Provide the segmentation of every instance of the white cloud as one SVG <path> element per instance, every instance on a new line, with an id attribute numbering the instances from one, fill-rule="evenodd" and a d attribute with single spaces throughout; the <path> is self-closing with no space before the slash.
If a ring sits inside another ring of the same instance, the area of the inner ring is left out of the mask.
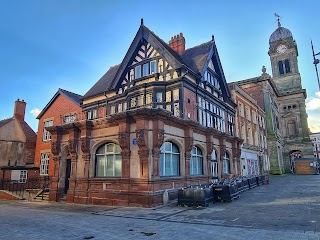
<path id="1" fill-rule="evenodd" d="M 31 110 L 30 113 L 34 116 L 36 117 L 40 114 L 41 110 L 37 108 L 35 108 Z"/>
<path id="2" fill-rule="evenodd" d="M 309 112 L 308 117 L 308 126 L 311 132 L 313 133 L 320 132 L 320 113 L 318 112 L 319 113 L 311 114 Z"/>
<path id="3" fill-rule="evenodd" d="M 307 110 L 313 110 L 320 109 L 320 92 L 316 92 L 316 96 L 318 96 L 310 99 L 312 100 L 309 100 L 306 104 Z"/>

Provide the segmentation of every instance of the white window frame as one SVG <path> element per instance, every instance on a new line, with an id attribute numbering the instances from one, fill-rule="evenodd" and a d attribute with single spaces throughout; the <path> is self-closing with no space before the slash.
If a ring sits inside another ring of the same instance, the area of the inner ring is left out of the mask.
<path id="1" fill-rule="evenodd" d="M 190 168 L 190 175 L 202 175 L 203 173 L 203 157 L 201 149 L 195 146 L 194 145 L 191 151 Z"/>
<path id="2" fill-rule="evenodd" d="M 178 146 L 177 146 L 171 142 L 164 142 L 160 149 L 161 150 L 160 165 L 160 177 L 166 177 L 179 176 L 180 156 L 180 154 Z M 165 144 L 170 144 L 170 150 L 166 150 L 165 148 Z M 166 167 L 168 163 L 170 166 L 170 172 L 166 172 Z M 175 162 L 173 156 L 178 156 L 178 162 Z M 173 170 L 176 169 L 172 166 L 176 163 L 176 167 L 177 173 L 174 173 Z M 177 150 L 177 152 L 173 151 L 173 145 Z M 163 169 L 163 174 L 161 170 L 161 169 Z M 161 158 L 163 159 L 161 163 Z"/>
<path id="3" fill-rule="evenodd" d="M 40 175 L 46 176 L 47 175 L 48 175 L 49 166 L 50 154 L 51 153 L 41 153 L 40 169 Z"/>
<path id="4" fill-rule="evenodd" d="M 225 153 L 223 159 L 223 173 L 226 174 L 230 174 L 231 172 L 230 159 L 230 155 L 227 153 Z"/>
<path id="5" fill-rule="evenodd" d="M 50 132 L 45 129 L 47 127 L 53 126 L 53 120 L 47 120 L 49 121 L 44 121 L 44 126 L 43 137 L 43 141 L 49 141 L 51 140 L 51 136 Z"/>
<path id="6" fill-rule="evenodd" d="M 120 146 L 114 143 L 107 143 L 107 144 L 100 146 L 97 150 L 97 152 L 100 148 L 104 148 L 104 153 L 100 153 L 96 152 L 96 158 L 97 160 L 95 168 L 96 170 L 96 177 L 121 177 L 122 175 L 122 161 L 121 150 Z M 112 174 L 108 175 L 107 172 L 107 167 L 108 165 L 112 165 Z M 121 173 L 117 174 L 116 169 L 116 163 L 120 161 L 120 172 Z M 103 175 L 98 175 L 98 168 L 103 166 L 105 167 L 100 170 L 103 170 Z M 98 157 L 102 157 L 104 158 L 99 161 L 104 164 L 100 166 L 98 164 Z M 112 146 L 112 151 L 108 151 L 108 146 Z"/>

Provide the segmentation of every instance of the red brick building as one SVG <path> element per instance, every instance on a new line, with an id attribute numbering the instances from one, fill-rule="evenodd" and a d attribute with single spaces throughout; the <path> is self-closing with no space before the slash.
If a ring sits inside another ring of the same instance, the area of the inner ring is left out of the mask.
<path id="1" fill-rule="evenodd" d="M 175 197 L 179 188 L 192 184 L 209 183 L 214 180 L 239 175 L 240 147 L 241 140 L 235 136 L 234 119 L 236 105 L 231 99 L 214 39 L 186 50 L 184 36 L 180 34 L 172 38 L 168 45 L 144 25 L 143 21 L 121 64 L 111 67 L 83 97 L 81 107 L 85 119 L 70 123 L 66 122 L 47 124 L 46 128 L 50 133 L 51 149 L 44 143 L 40 133 L 43 132 L 43 122 L 55 115 L 55 119 L 62 114 L 57 112 L 61 106 L 55 110 L 53 106 L 47 107 L 39 117 L 40 121 L 38 142 L 42 144 L 44 153 L 50 151 L 48 175 L 52 177 L 49 197 L 50 201 L 57 201 L 66 194 L 67 202 L 91 204 L 150 206 L 163 203 L 163 196 Z M 37 161 L 41 158 L 37 147 Z M 45 115 L 48 108 L 52 114 Z"/>
<path id="2" fill-rule="evenodd" d="M 57 92 L 36 118 L 39 119 L 37 140 L 35 156 L 35 166 L 38 166 L 40 169 L 40 176 L 53 176 L 54 167 L 53 160 L 53 156 L 51 152 L 51 134 L 44 128 L 51 126 L 58 126 L 71 123 L 75 121 L 79 118 L 81 118 L 82 110 L 80 106 L 81 102 L 81 96 L 77 94 L 61 89 L 60 88 Z"/>

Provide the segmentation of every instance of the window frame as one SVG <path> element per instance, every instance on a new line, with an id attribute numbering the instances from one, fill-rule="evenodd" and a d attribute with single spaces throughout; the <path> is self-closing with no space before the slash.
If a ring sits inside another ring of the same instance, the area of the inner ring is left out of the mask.
<path id="1" fill-rule="evenodd" d="M 95 153 L 95 177 L 100 178 L 121 178 L 122 176 L 122 153 L 121 155 L 122 150 L 120 146 L 119 145 L 112 142 L 108 142 L 98 147 Z M 112 167 L 112 175 L 109 175 L 106 173 L 108 164 L 113 166 Z M 116 168 L 117 162 L 115 161 L 120 161 L 120 168 L 117 175 L 116 171 L 117 172 Z M 98 174 L 101 166 L 105 166 L 103 170 L 104 174 L 102 175 Z M 108 151 L 108 145 L 112 145 L 113 150 L 112 152 Z M 98 151 L 103 148 L 104 148 L 104 153 L 98 153 Z M 102 163 L 104 164 L 98 165 L 98 161 L 104 162 Z M 118 147 L 120 150 L 119 152 L 115 152 Z M 104 158 L 100 160 L 98 158 L 99 156 Z M 108 156 L 112 156 L 112 158 L 108 158 Z M 113 161 L 111 162 L 113 163 L 109 163 L 109 160 Z M 117 157 L 118 156 L 121 158 L 117 159 Z"/>
<path id="2" fill-rule="evenodd" d="M 44 129 L 43 134 L 43 139 L 41 140 L 46 141 L 50 141 L 51 139 L 51 133 L 45 129 L 47 127 L 53 126 L 53 120 L 51 119 L 52 120 L 48 120 L 44 121 L 44 125 L 43 129 Z"/>
<path id="3" fill-rule="evenodd" d="M 49 172 L 49 167 L 50 157 L 50 153 L 48 152 L 44 152 L 46 153 L 41 153 L 40 158 L 40 175 L 43 176 L 47 176 Z"/>
<path id="4" fill-rule="evenodd" d="M 196 146 L 193 146 L 191 151 L 190 168 L 190 175 L 203 175 L 203 156 L 202 152 L 200 148 Z"/>
<path id="5" fill-rule="evenodd" d="M 169 141 L 167 141 L 163 143 L 160 149 L 160 162 L 159 160 L 160 168 L 160 177 L 176 177 L 180 175 L 180 151 L 177 145 Z M 170 173 L 166 172 L 166 163 L 167 161 L 170 165 Z M 170 144 L 170 150 L 166 150 L 166 144 Z M 177 161 L 172 157 L 174 156 L 178 156 L 178 157 Z M 173 152 L 173 145 L 177 151 L 178 152 Z M 174 167 L 176 167 L 176 172 L 174 172 Z M 168 159 L 165 157 L 168 156 Z"/>

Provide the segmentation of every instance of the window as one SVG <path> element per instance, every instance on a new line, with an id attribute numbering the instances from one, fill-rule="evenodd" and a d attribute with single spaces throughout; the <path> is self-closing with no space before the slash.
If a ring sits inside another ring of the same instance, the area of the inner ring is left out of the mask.
<path id="1" fill-rule="evenodd" d="M 201 150 L 197 147 L 193 147 L 191 151 L 190 169 L 190 175 L 199 175 L 203 174 L 203 167 L 202 169 L 203 159 Z"/>
<path id="2" fill-rule="evenodd" d="M 244 117 L 244 107 L 242 103 L 240 101 L 238 104 L 239 115 L 243 117 Z"/>
<path id="3" fill-rule="evenodd" d="M 150 74 L 156 73 L 157 72 L 156 69 L 156 61 L 154 60 L 155 61 L 151 61 L 150 64 Z"/>
<path id="4" fill-rule="evenodd" d="M 96 154 L 96 177 L 120 177 L 122 174 L 122 162 L 121 149 L 119 145 L 112 143 L 108 143 L 106 144 L 101 146 L 97 149 Z"/>
<path id="5" fill-rule="evenodd" d="M 164 177 L 169 176 L 178 176 L 179 174 L 179 162 L 180 156 L 179 151 L 176 145 L 170 142 L 164 142 L 160 149 L 161 150 L 160 159 L 160 176 Z"/>
<path id="6" fill-rule="evenodd" d="M 278 62 L 279 74 L 282 75 L 284 74 L 283 61 L 280 61 Z"/>
<path id="7" fill-rule="evenodd" d="M 161 92 L 157 92 L 156 95 L 156 102 L 163 102 L 163 93 Z"/>
<path id="8" fill-rule="evenodd" d="M 223 173 L 225 174 L 229 174 L 230 172 L 230 161 L 229 154 L 226 152 L 223 158 Z"/>
<path id="9" fill-rule="evenodd" d="M 67 115 L 69 116 L 65 116 L 65 123 L 71 123 L 75 121 L 76 116 L 74 115 Z"/>
<path id="10" fill-rule="evenodd" d="M 40 175 L 48 175 L 48 169 L 49 165 L 50 153 L 42 153 L 41 155 L 40 170 Z"/>
<path id="11" fill-rule="evenodd" d="M 141 65 L 137 66 L 135 68 L 135 79 L 141 78 Z"/>
<path id="12" fill-rule="evenodd" d="M 87 116 L 87 120 L 92 120 L 97 118 L 98 116 L 98 110 L 97 109 L 94 109 L 87 111 L 86 116 Z"/>
<path id="13" fill-rule="evenodd" d="M 45 121 L 44 124 L 43 140 L 43 141 L 47 141 L 51 140 L 51 136 L 50 132 L 45 129 L 47 127 L 53 126 L 53 120 L 48 120 L 50 121 Z"/>
<path id="14" fill-rule="evenodd" d="M 218 168 L 217 155 L 215 150 L 214 149 L 211 155 L 211 174 L 213 178 L 217 178 L 218 176 Z"/>
<path id="15" fill-rule="evenodd" d="M 290 73 L 291 72 L 290 68 L 290 64 L 288 59 L 286 59 L 285 62 L 285 67 L 286 73 Z"/>
<path id="16" fill-rule="evenodd" d="M 247 105 L 245 108 L 246 110 L 246 119 L 250 121 L 251 121 L 251 116 L 250 109 Z"/>
<path id="17" fill-rule="evenodd" d="M 143 63 L 143 76 L 145 76 L 149 75 L 149 63 L 145 63 L 144 65 Z"/>
<path id="18" fill-rule="evenodd" d="M 20 183 L 26 183 L 27 179 L 27 172 L 29 171 L 25 170 L 12 170 L 11 173 L 11 181 L 12 181 Z"/>

